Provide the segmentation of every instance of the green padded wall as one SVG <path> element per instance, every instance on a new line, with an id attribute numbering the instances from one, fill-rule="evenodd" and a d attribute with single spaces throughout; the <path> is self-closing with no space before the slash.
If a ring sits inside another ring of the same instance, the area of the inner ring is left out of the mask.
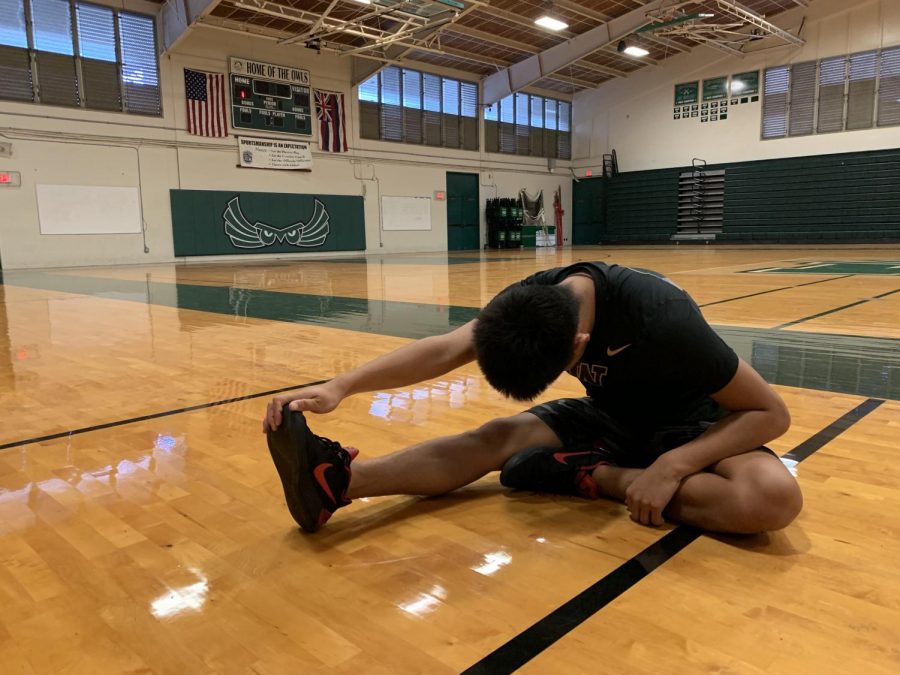
<path id="1" fill-rule="evenodd" d="M 573 183 L 573 198 L 572 221 L 573 230 L 572 239 L 572 245 L 585 245 L 598 244 L 602 240 L 605 229 L 605 195 L 606 183 L 601 177 L 580 179 Z"/>
<path id="2" fill-rule="evenodd" d="M 667 169 L 622 173 L 607 179 L 606 202 L 606 219 L 603 242 L 653 242 L 668 241 L 676 231 L 678 199 L 678 178 L 684 168 Z"/>
<path id="3" fill-rule="evenodd" d="M 879 151 L 802 157 L 721 165 L 716 168 L 726 168 L 725 212 L 723 233 L 716 238 L 727 241 L 839 240 L 856 241 L 900 238 L 900 150 Z"/>
<path id="4" fill-rule="evenodd" d="M 785 241 L 873 241 L 900 240 L 900 149 L 800 157 L 709 165 L 708 170 L 724 169 L 726 173 L 723 233 L 717 235 L 716 241 L 780 242 Z M 628 172 L 604 180 L 602 224 L 594 226 L 603 242 L 667 242 L 676 231 L 678 175 L 691 167 L 669 169 Z M 578 232 L 579 205 L 575 196 L 573 227 Z"/>

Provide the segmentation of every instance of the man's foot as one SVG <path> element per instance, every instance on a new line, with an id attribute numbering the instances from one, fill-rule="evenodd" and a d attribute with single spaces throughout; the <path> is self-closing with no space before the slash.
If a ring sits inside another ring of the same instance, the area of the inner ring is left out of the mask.
<path id="1" fill-rule="evenodd" d="M 267 432 L 267 443 L 282 484 L 288 508 L 295 521 L 307 532 L 314 532 L 321 528 L 337 508 L 351 503 L 346 495 L 351 476 L 350 463 L 358 454 L 358 449 L 341 447 L 339 443 L 317 435 L 310 430 L 302 413 L 291 411 L 285 405 L 281 424 L 277 430 Z"/>
<path id="2" fill-rule="evenodd" d="M 612 453 L 598 445 L 569 451 L 561 448 L 536 447 L 519 452 L 508 460 L 502 468 L 500 479 L 501 484 L 511 488 L 558 494 L 574 495 L 592 499 L 600 497 L 599 487 L 592 477 L 593 470 L 599 465 L 612 463 Z"/>

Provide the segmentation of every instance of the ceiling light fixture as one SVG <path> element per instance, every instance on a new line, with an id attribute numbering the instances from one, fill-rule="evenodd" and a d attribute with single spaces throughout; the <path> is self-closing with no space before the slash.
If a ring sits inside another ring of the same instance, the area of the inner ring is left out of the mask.
<path id="1" fill-rule="evenodd" d="M 641 47 L 636 46 L 628 46 L 624 49 L 624 53 L 634 57 L 644 57 L 649 55 L 649 51 Z"/>
<path id="2" fill-rule="evenodd" d="M 644 48 L 633 44 L 629 44 L 623 40 L 618 43 L 617 50 L 618 52 L 627 54 L 627 55 L 639 58 L 648 56 L 650 52 Z"/>
<path id="3" fill-rule="evenodd" d="M 544 15 L 534 21 L 536 25 L 555 31 L 560 31 L 568 28 L 568 24 L 564 22 L 546 15 Z"/>

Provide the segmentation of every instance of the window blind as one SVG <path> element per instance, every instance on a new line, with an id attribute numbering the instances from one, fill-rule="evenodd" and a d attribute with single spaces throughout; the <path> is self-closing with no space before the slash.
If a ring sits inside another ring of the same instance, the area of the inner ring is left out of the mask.
<path id="1" fill-rule="evenodd" d="M 531 150 L 531 156 L 540 157 L 544 155 L 544 137 L 543 128 L 544 98 L 540 96 L 531 96 L 530 102 Z"/>
<path id="2" fill-rule="evenodd" d="M 479 146 L 478 131 L 478 89 L 477 84 L 460 82 L 460 97 L 462 144 L 463 149 L 470 150 L 477 150 Z"/>
<path id="3" fill-rule="evenodd" d="M 522 155 L 529 155 L 531 151 L 530 111 L 529 95 L 525 93 L 517 93 L 514 97 L 516 145 L 516 153 Z"/>
<path id="4" fill-rule="evenodd" d="M 819 67 L 819 83 L 818 88 L 819 96 L 817 126 L 817 132 L 822 133 L 842 131 L 844 126 L 845 88 L 847 59 L 846 55 L 821 60 Z"/>
<path id="5" fill-rule="evenodd" d="M 423 140 L 422 105 L 422 80 L 421 73 L 413 70 L 403 69 L 402 74 L 402 98 L 403 120 L 403 140 L 408 143 L 422 144 Z"/>
<path id="6" fill-rule="evenodd" d="M 381 138 L 385 140 L 403 141 L 401 94 L 401 70 L 396 67 L 390 67 L 383 70 L 380 75 L 381 93 L 380 122 Z"/>
<path id="7" fill-rule="evenodd" d="M 558 105 L 558 128 L 559 132 L 557 138 L 557 157 L 564 159 L 571 159 L 571 103 L 564 101 L 560 101 Z"/>
<path id="8" fill-rule="evenodd" d="M 514 108 L 514 96 L 509 96 L 499 101 L 499 115 L 500 119 L 499 134 L 499 151 L 502 153 L 514 154 L 516 150 L 515 123 Z"/>
<path id="9" fill-rule="evenodd" d="M 477 150 L 479 146 L 478 131 L 478 86 L 474 84 L 390 65 L 360 84 L 358 88 L 360 115 L 360 133 L 363 138 Z"/>
<path id="10" fill-rule="evenodd" d="M 443 99 L 443 138 L 445 147 L 454 148 L 459 148 L 461 144 L 460 121 L 460 81 L 445 78 L 442 85 Z"/>
<path id="11" fill-rule="evenodd" d="M 847 107 L 847 129 L 865 129 L 873 126 L 874 118 L 875 89 L 877 62 L 877 51 L 870 51 L 849 55 L 849 81 Z"/>
<path id="12" fill-rule="evenodd" d="M 380 83 L 379 74 L 375 74 L 359 85 L 358 92 L 360 124 L 360 137 L 367 139 L 381 139 L 379 99 Z"/>
<path id="13" fill-rule="evenodd" d="M 789 135 L 793 136 L 813 134 L 814 128 L 816 99 L 817 61 L 793 64 L 791 68 L 790 79 L 790 97 Z"/>
<path id="14" fill-rule="evenodd" d="M 41 102 L 55 105 L 80 106 L 81 102 L 76 74 L 70 4 L 64 0 L 30 0 L 32 12 L 33 42 L 37 67 L 38 89 Z"/>
<path id="15" fill-rule="evenodd" d="M 787 130 L 788 92 L 790 77 L 790 70 L 788 66 L 773 67 L 765 70 L 764 81 L 763 114 L 762 131 L 763 138 L 781 138 L 786 136 Z"/>
<path id="16" fill-rule="evenodd" d="M 32 101 L 34 97 L 32 74 L 28 49 L 28 39 L 26 27 L 24 0 L 0 0 L 0 98 L 23 101 Z"/>
<path id="17" fill-rule="evenodd" d="M 900 46 L 882 50 L 879 73 L 879 80 L 878 117 L 877 122 L 878 126 L 900 125 Z"/>
<path id="18" fill-rule="evenodd" d="M 122 104 L 119 82 L 119 72 L 114 23 L 114 12 L 109 8 L 80 3 L 76 5 L 76 19 L 79 54 L 82 58 L 81 67 L 82 82 L 81 86 L 85 99 L 86 108 L 112 110 L 122 110 Z"/>
<path id="19" fill-rule="evenodd" d="M 424 96 L 423 107 L 423 119 L 424 141 L 426 145 L 437 146 L 442 146 L 442 92 L 441 77 L 433 74 L 423 73 L 423 92 Z"/>
<path id="20" fill-rule="evenodd" d="M 118 14 L 119 34 L 121 43 L 123 91 L 127 112 L 155 115 L 161 115 L 161 104 L 154 19 L 150 17 L 121 12 Z"/>

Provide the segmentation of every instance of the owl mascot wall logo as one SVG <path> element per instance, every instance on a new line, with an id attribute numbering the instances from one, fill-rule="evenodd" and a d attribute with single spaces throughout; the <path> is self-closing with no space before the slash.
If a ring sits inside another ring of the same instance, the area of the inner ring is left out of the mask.
<path id="1" fill-rule="evenodd" d="M 329 223 L 330 217 L 323 204 L 316 198 L 313 216 L 308 223 L 298 222 L 283 228 L 278 228 L 271 225 L 259 222 L 251 224 L 240 210 L 239 197 L 234 197 L 228 203 L 223 215 L 225 232 L 235 247 L 246 249 L 254 249 L 270 246 L 278 242 L 284 242 L 295 247 L 317 247 L 324 243 L 330 231 Z"/>

